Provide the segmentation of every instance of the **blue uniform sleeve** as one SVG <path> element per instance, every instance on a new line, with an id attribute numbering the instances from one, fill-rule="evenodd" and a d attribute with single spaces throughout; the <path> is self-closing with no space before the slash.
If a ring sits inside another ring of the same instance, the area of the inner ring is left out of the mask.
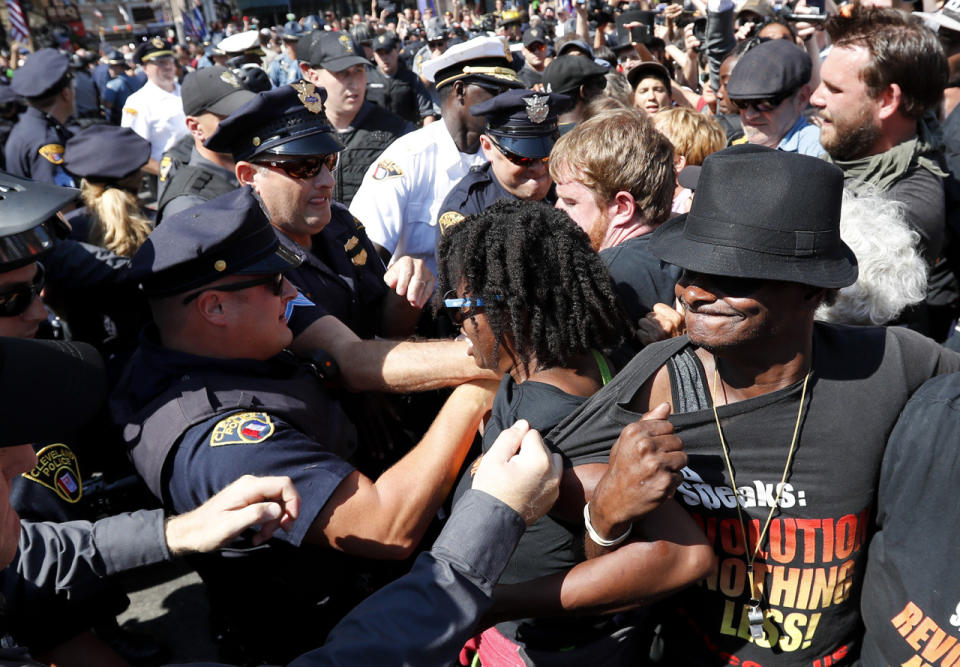
<path id="1" fill-rule="evenodd" d="M 291 667 L 306 667 L 316 665 L 449 665 L 472 633 L 479 617 L 489 607 L 493 589 L 526 527 L 517 512 L 486 493 L 470 489 L 459 501 L 432 550 L 419 556 L 410 573 L 382 589 L 359 605 L 332 630 L 325 646 L 302 656 L 290 663 Z"/>
<path id="2" fill-rule="evenodd" d="M 300 545 L 314 520 L 333 492 L 354 467 L 333 452 L 342 450 L 342 442 L 323 443 L 314 441 L 279 418 L 262 412 L 235 412 L 210 419 L 188 430 L 182 439 L 169 465 L 167 486 L 169 499 L 177 513 L 189 512 L 244 474 L 289 476 L 302 496 L 300 516 L 290 533 L 279 531 L 275 537 L 295 545 Z M 332 433 L 330 439 L 342 437 Z"/>

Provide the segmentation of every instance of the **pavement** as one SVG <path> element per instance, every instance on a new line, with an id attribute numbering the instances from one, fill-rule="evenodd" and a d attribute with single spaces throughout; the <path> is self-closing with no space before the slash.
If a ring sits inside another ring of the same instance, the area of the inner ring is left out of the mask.
<path id="1" fill-rule="evenodd" d="M 148 634 L 166 644 L 172 653 L 166 662 L 205 661 L 216 661 L 218 657 L 216 646 L 212 639 L 208 615 L 209 611 L 202 582 L 197 574 L 182 561 L 173 561 L 127 573 L 120 579 L 131 600 L 129 609 L 118 616 L 118 623 L 126 630 Z"/>

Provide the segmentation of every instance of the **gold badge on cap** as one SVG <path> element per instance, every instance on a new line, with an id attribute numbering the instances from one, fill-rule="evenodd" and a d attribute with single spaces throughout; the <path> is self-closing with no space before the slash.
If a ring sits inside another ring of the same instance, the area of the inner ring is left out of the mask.
<path id="1" fill-rule="evenodd" d="M 226 270 L 227 266 L 226 262 L 223 260 L 217 260 L 214 264 L 215 271 L 222 272 Z"/>
<path id="2" fill-rule="evenodd" d="M 162 49 L 166 46 L 160 37 L 155 37 L 151 40 L 151 44 L 158 49 Z"/>
<path id="3" fill-rule="evenodd" d="M 241 84 L 233 72 L 228 70 L 220 74 L 220 80 L 236 88 L 241 88 Z"/>
<path id="4" fill-rule="evenodd" d="M 354 54 L 353 46 L 349 37 L 345 34 L 341 34 L 338 39 L 345 51 L 351 54 Z"/>
<path id="5" fill-rule="evenodd" d="M 292 85 L 298 91 L 298 97 L 307 110 L 315 114 L 323 112 L 323 105 L 321 96 L 317 93 L 313 84 L 302 80 Z"/>
<path id="6" fill-rule="evenodd" d="M 549 116 L 548 96 L 540 96 L 534 95 L 530 97 L 523 98 L 527 105 L 526 114 L 530 121 L 537 124 L 541 123 Z"/>

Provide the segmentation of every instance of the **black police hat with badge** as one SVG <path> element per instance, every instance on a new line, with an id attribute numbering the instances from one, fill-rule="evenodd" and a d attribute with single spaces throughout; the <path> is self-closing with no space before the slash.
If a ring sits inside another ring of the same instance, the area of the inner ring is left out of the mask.
<path id="1" fill-rule="evenodd" d="M 306 81 L 300 82 L 259 93 L 248 103 L 219 123 L 218 129 L 207 139 L 204 146 L 216 152 L 233 154 L 235 161 L 250 161 L 259 156 L 299 156 L 330 155 L 343 150 L 343 146 L 336 137 L 336 132 L 325 116 L 323 106 L 327 91 Z"/>
<path id="2" fill-rule="evenodd" d="M 57 93 L 68 85 L 73 77 L 69 59 L 57 50 L 50 48 L 45 48 L 37 51 L 30 56 L 24 66 L 18 69 L 10 85 L 12 90 L 19 95 L 29 100 L 34 99 L 41 99 Z"/>
<path id="3" fill-rule="evenodd" d="M 396 34 L 391 31 L 379 35 L 373 40 L 372 47 L 375 51 L 384 51 L 389 52 L 395 50 L 399 45 L 399 39 Z"/>
<path id="4" fill-rule="evenodd" d="M 134 61 L 141 64 L 147 64 L 161 58 L 173 56 L 173 52 L 169 46 L 159 37 L 153 37 L 152 39 L 145 41 L 138 45 L 134 52 Z"/>
<path id="5" fill-rule="evenodd" d="M 451 47 L 442 54 L 431 59 L 422 65 L 422 75 L 439 89 L 458 80 L 496 89 L 501 93 L 503 89 L 516 88 L 523 88 L 523 84 L 517 76 L 516 70 L 512 67 L 513 57 L 506 42 L 498 37 L 478 37 Z"/>
<path id="6" fill-rule="evenodd" d="M 299 266 L 304 258 L 281 245 L 258 200 L 250 187 L 246 186 L 166 218 L 150 235 L 134 256 L 130 265 L 130 278 L 139 284 L 141 290 L 148 298 L 159 298 L 181 294 L 231 275 L 277 274 Z"/>
<path id="7" fill-rule="evenodd" d="M 532 27 L 524 32 L 522 42 L 524 47 L 528 48 L 535 44 L 547 45 L 549 43 L 545 32 L 542 28 L 536 27 Z"/>
<path id="8" fill-rule="evenodd" d="M 320 67 L 335 72 L 340 72 L 354 65 L 368 65 L 369 61 L 362 57 L 363 52 L 348 33 L 319 30 L 315 30 L 298 42 L 296 49 L 297 60 L 305 63 L 312 67 Z"/>
<path id="9" fill-rule="evenodd" d="M 10 271 L 38 260 L 52 248 L 58 238 L 65 238 L 70 230 L 57 214 L 64 207 L 76 199 L 79 194 L 78 190 L 30 181 L 0 171 L 0 272 Z"/>
<path id="10" fill-rule="evenodd" d="M 485 132 L 502 152 L 513 154 L 525 158 L 542 159 L 548 157 L 558 136 L 558 116 L 572 105 L 572 100 L 569 96 L 555 93 L 542 93 L 531 90 L 511 90 L 469 108 L 472 115 L 485 117 L 488 123 Z"/>

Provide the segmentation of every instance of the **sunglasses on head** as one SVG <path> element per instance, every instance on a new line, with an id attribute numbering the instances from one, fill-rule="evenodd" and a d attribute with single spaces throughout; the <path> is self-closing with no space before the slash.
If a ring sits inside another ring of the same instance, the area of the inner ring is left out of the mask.
<path id="1" fill-rule="evenodd" d="M 332 173 L 338 168 L 340 152 L 321 155 L 285 158 L 273 160 L 258 160 L 253 163 L 258 165 L 281 170 L 292 178 L 303 180 L 314 178 L 326 167 Z"/>
<path id="2" fill-rule="evenodd" d="M 506 149 L 498 142 L 491 139 L 492 142 L 503 156 L 514 165 L 525 168 L 549 162 L 549 156 L 535 158 L 522 156 Z"/>
<path id="3" fill-rule="evenodd" d="M 214 291 L 231 292 L 238 291 L 261 285 L 271 285 L 274 296 L 281 296 L 283 292 L 283 283 L 284 277 L 283 273 L 277 273 L 250 280 L 209 287 L 200 290 L 191 294 L 184 298 L 182 303 L 186 305 L 203 293 L 207 291 Z"/>
<path id="4" fill-rule="evenodd" d="M 443 303 L 449 317 L 456 326 L 462 326 L 463 322 L 467 319 L 482 311 L 485 305 L 484 299 L 479 297 L 457 297 L 456 290 L 450 290 L 444 296 Z M 493 299 L 498 302 L 504 298 L 497 294 Z"/>
<path id="5" fill-rule="evenodd" d="M 31 282 L 16 284 L 0 290 L 0 317 L 12 317 L 22 315 L 30 306 L 43 289 L 45 284 L 45 270 L 41 262 L 36 263 L 37 270 Z"/>
<path id="6" fill-rule="evenodd" d="M 763 99 L 731 99 L 732 103 L 740 110 L 746 110 L 751 107 L 758 113 L 767 113 L 771 112 L 777 108 L 787 99 L 793 95 L 793 90 L 788 93 L 775 97 Z"/>

